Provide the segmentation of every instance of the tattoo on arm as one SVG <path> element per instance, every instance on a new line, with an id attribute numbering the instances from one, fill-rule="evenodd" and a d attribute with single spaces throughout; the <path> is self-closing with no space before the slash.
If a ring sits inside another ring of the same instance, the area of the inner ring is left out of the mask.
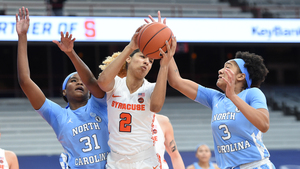
<path id="1" fill-rule="evenodd" d="M 170 148 L 171 146 L 171 151 L 173 152 L 177 150 L 176 144 L 174 140 L 172 140 L 169 144 Z"/>
<path id="2" fill-rule="evenodd" d="M 178 71 L 178 69 L 173 70 L 177 73 Z"/>

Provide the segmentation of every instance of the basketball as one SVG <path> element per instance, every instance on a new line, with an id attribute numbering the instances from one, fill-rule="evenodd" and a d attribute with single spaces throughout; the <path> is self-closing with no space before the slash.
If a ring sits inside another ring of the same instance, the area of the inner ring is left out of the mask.
<path id="1" fill-rule="evenodd" d="M 138 46 L 141 52 L 146 56 L 150 58 L 156 59 L 160 59 L 162 57 L 160 54 L 159 48 L 161 48 L 165 53 L 167 50 L 166 43 L 165 43 L 167 40 L 170 45 L 173 33 L 170 28 L 164 24 L 159 22 L 154 22 L 144 26 L 140 31 L 138 36 L 137 39 Z"/>

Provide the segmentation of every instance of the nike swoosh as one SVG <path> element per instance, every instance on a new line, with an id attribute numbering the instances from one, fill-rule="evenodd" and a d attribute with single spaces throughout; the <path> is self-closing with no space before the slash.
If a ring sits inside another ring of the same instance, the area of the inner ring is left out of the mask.
<path id="1" fill-rule="evenodd" d="M 113 94 L 112 97 L 120 97 L 122 96 L 117 96 Z"/>
<path id="2" fill-rule="evenodd" d="M 152 168 L 155 169 L 159 166 L 158 165 L 155 167 Z"/>

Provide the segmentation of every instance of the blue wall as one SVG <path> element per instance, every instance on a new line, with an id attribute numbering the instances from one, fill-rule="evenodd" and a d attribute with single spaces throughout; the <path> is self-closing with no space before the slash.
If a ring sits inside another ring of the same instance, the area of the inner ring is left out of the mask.
<path id="1" fill-rule="evenodd" d="M 60 166 L 58 161 L 59 155 L 54 155 L 56 156 L 18 156 L 19 163 L 20 167 L 20 169 L 60 169 Z M 277 169 L 282 165 L 300 165 L 300 150 L 270 150 L 271 158 L 270 158 L 272 162 L 273 162 Z M 180 152 L 186 166 L 190 165 L 191 164 L 197 160 L 195 156 L 194 152 Z M 165 156 L 166 160 L 170 166 L 170 169 L 172 169 L 170 159 L 168 155 Z"/>

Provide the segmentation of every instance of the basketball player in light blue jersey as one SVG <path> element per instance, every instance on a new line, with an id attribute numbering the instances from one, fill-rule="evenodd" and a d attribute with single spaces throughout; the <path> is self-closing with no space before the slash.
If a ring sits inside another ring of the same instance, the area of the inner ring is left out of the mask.
<path id="1" fill-rule="evenodd" d="M 30 77 L 27 52 L 27 33 L 29 25 L 29 11 L 23 7 L 19 11 L 19 18 L 16 13 L 16 28 L 19 40 L 18 43 L 18 54 L 17 63 L 19 84 L 35 110 L 51 125 L 58 139 L 65 150 L 66 164 L 65 168 L 84 169 L 91 168 L 104 169 L 105 167 L 107 156 L 110 150 L 107 143 L 108 139 L 108 128 L 106 99 L 105 94 L 98 86 L 96 80 L 87 81 L 87 79 L 92 79 L 93 75 L 90 71 L 80 75 L 76 72 L 70 74 L 64 81 L 62 86 L 64 99 L 68 102 L 68 106 L 64 108 L 57 104 L 47 99 L 39 87 L 34 83 Z M 75 68 L 77 63 L 82 62 L 73 50 L 73 43 L 66 44 L 66 42 L 70 42 L 71 37 L 64 37 L 62 34 L 62 39 L 59 45 L 60 49 L 64 51 L 70 58 L 75 66 Z"/>
<path id="2" fill-rule="evenodd" d="M 212 109 L 212 114 L 211 125 L 213 134 L 215 155 L 218 166 L 223 169 L 227 169 L 231 168 L 238 169 L 261 169 L 259 168 L 268 169 L 275 168 L 269 159 L 270 155 L 262 140 L 263 133 L 267 132 L 269 128 L 269 114 L 265 96 L 259 88 L 262 82 L 264 81 L 268 71 L 263 62 L 263 58 L 252 53 L 244 52 L 237 52 L 235 59 L 230 60 L 225 63 L 223 68 L 218 71 L 219 75 L 216 85 L 224 92 L 204 87 L 190 80 L 181 78 L 176 64 L 173 58 L 169 64 L 168 79 L 170 85 L 191 99 L 204 105 Z"/>

